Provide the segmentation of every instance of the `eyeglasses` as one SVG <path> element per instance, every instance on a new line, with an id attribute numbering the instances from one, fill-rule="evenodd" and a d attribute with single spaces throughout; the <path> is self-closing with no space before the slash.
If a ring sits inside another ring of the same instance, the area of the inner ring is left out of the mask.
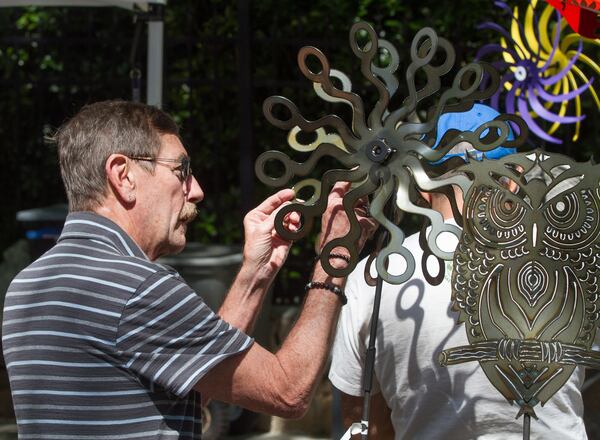
<path id="1" fill-rule="evenodd" d="M 178 177 L 182 182 L 186 182 L 191 175 L 192 175 L 191 162 L 190 158 L 188 156 L 184 156 L 179 159 L 146 157 L 132 156 L 126 156 L 133 160 L 153 162 L 157 163 L 161 162 L 176 163 L 180 165 L 170 170 L 178 172 Z"/>

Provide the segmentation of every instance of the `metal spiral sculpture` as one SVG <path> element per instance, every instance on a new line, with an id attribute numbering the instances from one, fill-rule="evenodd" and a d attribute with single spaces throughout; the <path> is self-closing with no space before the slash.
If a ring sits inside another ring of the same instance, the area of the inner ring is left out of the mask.
<path id="1" fill-rule="evenodd" d="M 360 62 L 362 76 L 377 90 L 378 100 L 369 112 L 361 97 L 353 92 L 350 79 L 340 71 L 331 68 L 326 56 L 316 47 L 304 47 L 298 53 L 298 64 L 305 77 L 312 81 L 317 95 L 325 101 L 349 106 L 352 110 L 352 123 L 349 127 L 340 116 L 331 114 L 314 121 L 307 120 L 292 101 L 282 96 L 272 96 L 265 101 L 263 108 L 265 116 L 273 125 L 288 131 L 288 143 L 294 150 L 312 153 L 304 163 L 297 163 L 281 151 L 267 151 L 256 160 L 256 173 L 261 181 L 270 186 L 285 186 L 296 176 L 307 177 L 322 157 L 334 157 L 344 168 L 327 170 L 320 180 L 308 179 L 299 182 L 296 187 L 313 187 L 313 197 L 306 202 L 296 201 L 280 211 L 275 220 L 276 231 L 285 239 L 298 240 L 308 233 L 315 218 L 319 218 L 325 210 L 329 190 L 336 181 L 354 182 L 354 188 L 345 196 L 344 207 L 351 221 L 351 227 L 347 236 L 332 241 L 326 245 L 320 258 L 322 266 L 332 276 L 345 276 L 353 270 L 358 260 L 356 244 L 361 229 L 352 209 L 360 198 L 370 197 L 370 213 L 389 234 L 389 241 L 376 257 L 377 274 L 389 283 L 397 284 L 407 281 L 414 273 L 414 258 L 403 245 L 405 234 L 383 209 L 390 200 L 403 212 L 424 215 L 432 226 L 425 241 L 429 251 L 440 259 L 452 259 L 452 253 L 443 251 L 437 244 L 438 237 L 445 232 L 460 236 L 461 228 L 444 222 L 440 213 L 418 205 L 411 191 L 415 186 L 424 191 L 441 191 L 453 184 L 459 186 L 465 194 L 470 181 L 462 174 L 440 179 L 431 178 L 425 170 L 461 141 L 467 141 L 482 153 L 500 146 L 520 146 L 525 140 L 527 129 L 521 119 L 513 115 L 504 115 L 481 126 L 472 132 L 448 131 L 434 150 L 438 135 L 435 130 L 441 113 L 468 110 L 476 100 L 487 99 L 498 87 L 498 76 L 490 66 L 473 62 L 459 69 L 450 88 L 441 92 L 441 77 L 449 73 L 455 62 L 455 53 L 451 44 L 427 27 L 418 32 L 411 45 L 411 62 L 405 73 L 408 94 L 399 108 L 389 108 L 392 97 L 399 91 L 399 81 L 395 74 L 399 65 L 398 52 L 392 44 L 378 37 L 370 25 L 360 21 L 350 29 L 350 47 Z M 347 267 L 339 269 L 330 266 L 329 257 L 334 248 L 346 248 L 351 258 Z M 299 212 L 302 218 L 302 227 L 296 232 L 290 232 L 283 225 L 283 219 L 291 212 Z M 396 275 L 387 271 L 387 261 L 391 254 L 398 254 L 405 262 L 405 271 Z M 278 162 L 285 169 L 280 177 L 269 176 L 266 171 L 270 162 Z M 316 135 L 316 141 L 304 145 L 296 138 L 300 131 Z M 387 52 L 389 63 L 383 67 L 376 66 L 375 61 L 381 51 Z M 421 108 L 425 99 L 437 96 L 439 91 L 437 104 L 429 108 Z M 415 121 L 415 116 L 421 110 L 428 112 L 425 122 Z M 416 79 L 416 74 L 423 74 L 427 82 L 420 89 Z M 486 71 L 492 79 L 485 89 L 480 88 Z M 320 66 L 318 71 L 309 70 L 308 63 L 310 58 Z M 508 141 L 511 125 L 519 136 Z M 288 112 L 289 118 L 278 118 L 278 109 Z M 359 36 L 367 35 L 367 42 L 359 44 Z M 341 89 L 334 84 L 333 78 L 341 82 Z M 437 65 L 432 61 L 442 58 Z"/>
<path id="2" fill-rule="evenodd" d="M 502 112 L 520 115 L 526 122 L 533 134 L 544 141 L 561 144 L 563 140 L 553 135 L 562 124 L 575 124 L 574 141 L 579 137 L 581 123 L 585 117 L 581 107 L 581 95 L 585 92 L 589 92 L 600 110 L 600 100 L 591 80 L 584 70 L 588 69 L 600 75 L 600 67 L 594 59 L 583 52 L 584 44 L 600 45 L 600 40 L 583 38 L 575 33 L 567 33 L 567 22 L 551 5 L 546 5 L 540 14 L 536 14 L 537 0 L 532 0 L 521 19 L 518 8 L 511 9 L 504 1 L 495 1 L 496 5 L 505 11 L 510 20 L 510 30 L 506 29 L 496 22 L 484 22 L 479 29 L 489 29 L 500 33 L 500 43 L 490 43 L 480 48 L 477 54 L 477 59 L 489 60 L 502 73 L 501 88 L 491 97 L 491 106 Z M 499 54 L 501 59 L 491 59 L 495 54 Z"/>

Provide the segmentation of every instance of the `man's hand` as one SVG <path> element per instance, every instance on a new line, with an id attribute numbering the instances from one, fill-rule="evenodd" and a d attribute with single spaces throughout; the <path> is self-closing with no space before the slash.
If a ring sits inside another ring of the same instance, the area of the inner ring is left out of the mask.
<path id="1" fill-rule="evenodd" d="M 291 189 L 284 189 L 269 197 L 258 206 L 247 214 L 244 219 L 245 239 L 244 251 L 243 251 L 245 263 L 262 270 L 266 270 L 269 275 L 274 277 L 285 262 L 292 243 L 280 237 L 276 232 L 274 226 L 274 220 L 277 212 L 294 198 L 295 194 Z M 290 231 L 298 230 L 300 217 L 297 213 L 290 213 L 285 219 L 284 224 Z"/>
<path id="2" fill-rule="evenodd" d="M 246 352 L 226 359 L 197 383 L 195 389 L 203 394 L 204 398 L 209 396 L 257 411 L 288 417 L 299 417 L 305 412 L 309 405 L 328 359 L 336 323 L 341 306 L 341 302 L 337 295 L 317 287 L 308 291 L 299 317 L 280 348 L 276 354 L 269 353 L 256 342 Z M 283 190 L 268 199 L 246 217 L 245 222 L 247 240 L 244 251 L 245 266 L 253 266 L 256 262 L 272 266 L 271 270 L 277 269 L 283 264 L 291 243 L 278 236 L 274 230 L 274 218 L 278 210 L 295 197 L 291 190 Z M 243 266 L 221 309 L 222 316 L 233 325 L 246 331 L 251 329 L 268 286 L 263 276 Z M 323 217 L 323 235 L 322 244 L 332 239 L 345 236 L 349 230 L 350 223 L 342 205 L 343 196 L 349 189 L 349 183 L 337 183 L 328 197 L 328 206 Z M 375 227 L 375 222 L 366 216 L 360 201 L 355 208 L 358 220 L 364 232 L 360 244 Z M 321 282 L 342 286 L 344 279 L 329 276 L 318 263 L 314 271 L 312 281 Z M 299 214 L 291 212 L 285 220 L 285 226 L 290 230 L 297 230 L 299 223 Z"/>
<path id="3" fill-rule="evenodd" d="M 325 245 L 332 240 L 347 235 L 350 229 L 350 223 L 343 207 L 343 198 L 350 188 L 350 182 L 339 182 L 334 185 L 328 197 L 328 206 L 322 218 L 322 224 L 318 248 L 319 254 Z M 378 225 L 374 219 L 368 216 L 368 209 L 365 201 L 359 200 L 354 208 L 355 215 L 361 227 L 361 235 L 357 244 L 357 251 L 360 252 L 366 241 L 373 233 L 376 229 Z M 349 250 L 342 248 L 338 248 L 333 251 L 339 254 L 347 255 Z"/>

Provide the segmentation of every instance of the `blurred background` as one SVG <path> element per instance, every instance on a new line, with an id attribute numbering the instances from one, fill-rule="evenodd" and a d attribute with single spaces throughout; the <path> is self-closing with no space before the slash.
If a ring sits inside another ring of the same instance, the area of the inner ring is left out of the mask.
<path id="1" fill-rule="evenodd" d="M 310 120 L 326 114 L 328 107 L 316 95 L 297 67 L 296 54 L 303 45 L 320 47 L 334 67 L 359 79 L 359 64 L 348 46 L 348 32 L 354 21 L 365 20 L 397 47 L 400 55 L 400 79 L 409 62 L 410 43 L 417 30 L 428 25 L 454 44 L 458 60 L 471 61 L 479 47 L 499 37 L 491 31 L 476 29 L 485 20 L 500 22 L 507 19 L 491 1 L 471 0 L 450 3 L 431 0 L 316 0 L 312 1 L 270 0 L 171 0 L 163 7 L 133 10 L 119 7 L 7 7 L 0 0 L 0 146 L 2 165 L 0 184 L 4 194 L 0 212 L 0 301 L 11 278 L 55 240 L 64 219 L 66 199 L 60 179 L 55 146 L 47 140 L 58 126 L 86 103 L 115 98 L 146 100 L 148 22 L 164 21 L 162 106 L 181 125 L 183 141 L 191 155 L 194 173 L 206 193 L 198 219 L 189 230 L 190 248 L 170 261 L 197 290 L 210 292 L 209 304 L 217 306 L 239 263 L 243 215 L 273 190 L 262 185 L 254 175 L 254 161 L 261 152 L 274 148 L 286 151 L 285 133 L 270 125 L 262 115 L 262 101 L 273 94 L 290 97 Z M 215 402 L 206 417 L 213 421 L 214 438 L 265 432 L 327 437 L 340 435 L 336 399 L 325 381 L 305 421 L 291 422 L 275 421 Z M 273 349 L 280 343 L 301 301 L 314 253 L 309 239 L 296 244 L 263 312 L 257 338 Z M 583 113 L 588 114 L 578 142 L 571 141 L 572 127 L 562 126 L 556 134 L 565 140 L 563 146 L 547 145 L 548 150 L 563 152 L 581 161 L 599 153 L 600 126 L 593 100 L 582 98 Z M 586 417 L 589 421 L 590 438 L 600 439 L 597 423 L 600 415 L 598 383 L 589 381 L 586 391 Z M 14 435 L 13 415 L 5 371 L 0 367 L 0 414 L 7 436 Z M 509 1 L 511 5 L 526 6 L 526 1 Z M 400 95 L 406 96 L 406 86 L 401 80 Z M 597 47 L 590 56 L 599 60 Z M 354 83 L 360 94 L 362 82 Z"/>

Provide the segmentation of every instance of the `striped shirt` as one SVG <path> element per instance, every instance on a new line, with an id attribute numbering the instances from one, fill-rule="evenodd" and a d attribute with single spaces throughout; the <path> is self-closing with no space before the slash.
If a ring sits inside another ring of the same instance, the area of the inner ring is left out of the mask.
<path id="1" fill-rule="evenodd" d="M 62 234 L 54 247 L 19 274 L 10 285 L 5 302 L 2 335 L 3 350 L 9 376 L 20 439 L 196 439 L 201 437 L 201 413 L 193 387 L 208 371 L 224 359 L 248 349 L 253 340 L 216 316 L 172 268 L 149 261 L 143 252 L 129 236 L 111 220 L 89 212 L 79 212 L 68 215 Z"/>

